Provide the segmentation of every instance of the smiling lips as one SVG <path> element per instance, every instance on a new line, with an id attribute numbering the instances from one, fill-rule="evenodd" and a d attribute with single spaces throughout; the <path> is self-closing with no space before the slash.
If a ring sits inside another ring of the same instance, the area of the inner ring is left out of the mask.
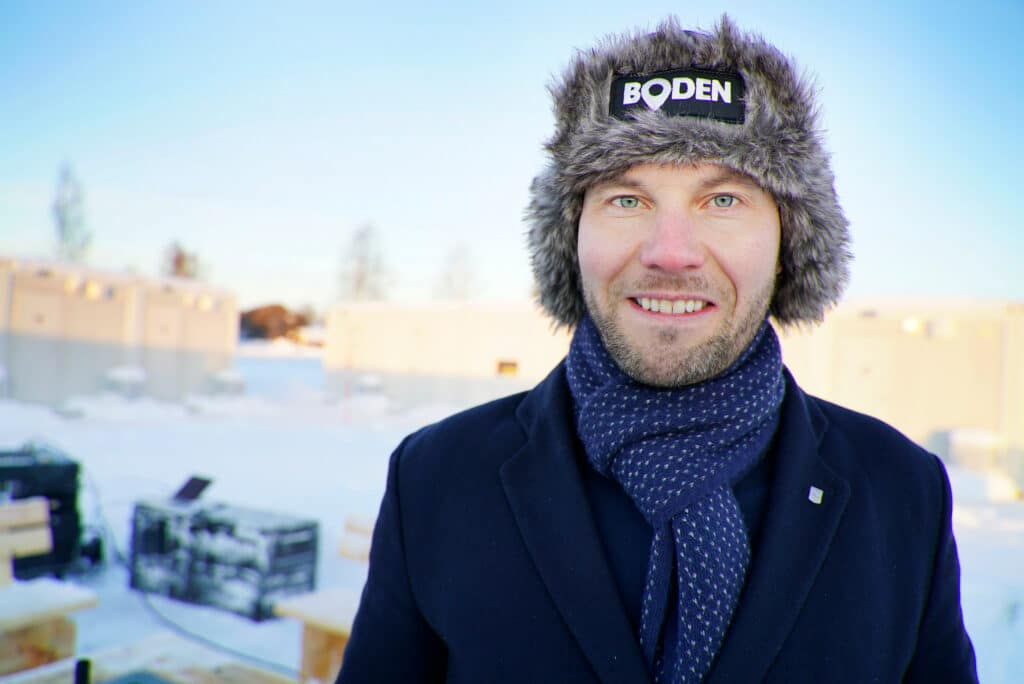
<path id="1" fill-rule="evenodd" d="M 640 297 L 632 299 L 642 308 L 646 311 L 664 314 L 682 314 L 698 312 L 711 304 L 705 300 L 683 299 L 677 299 L 675 300 Z"/>

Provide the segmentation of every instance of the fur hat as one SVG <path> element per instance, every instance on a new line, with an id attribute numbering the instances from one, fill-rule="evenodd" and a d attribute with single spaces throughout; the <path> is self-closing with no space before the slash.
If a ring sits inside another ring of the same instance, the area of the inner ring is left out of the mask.
<path id="1" fill-rule="evenodd" d="M 829 159 L 816 126 L 817 113 L 813 87 L 788 58 L 758 36 L 741 33 L 725 15 L 711 33 L 684 31 L 672 17 L 652 33 L 610 37 L 591 51 L 579 51 L 561 80 L 551 85 L 556 121 L 556 133 L 546 144 L 551 163 L 531 184 L 531 202 L 527 212 L 529 248 L 541 304 L 557 322 L 573 328 L 585 313 L 577 254 L 577 230 L 585 190 L 594 183 L 611 178 L 640 163 L 679 163 L 713 162 L 751 176 L 776 199 L 781 225 L 780 273 L 769 311 L 781 325 L 818 322 L 841 295 L 848 278 L 849 248 L 848 224 L 837 201 Z M 713 99 L 706 79 L 686 78 L 687 69 L 691 75 L 722 75 Z M 690 107 L 685 116 L 668 112 L 675 107 Z M 695 80 L 703 97 L 693 97 Z"/>

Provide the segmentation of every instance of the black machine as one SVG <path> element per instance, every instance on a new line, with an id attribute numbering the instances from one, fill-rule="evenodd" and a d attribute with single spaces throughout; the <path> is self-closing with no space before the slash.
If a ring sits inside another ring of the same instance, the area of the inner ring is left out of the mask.
<path id="1" fill-rule="evenodd" d="M 157 593 L 188 602 L 219 607 L 259 621 L 271 617 L 274 600 L 282 597 L 312 591 L 315 585 L 319 530 L 317 521 L 197 499 L 199 493 L 210 481 L 194 477 L 172 499 L 160 501 L 139 501 L 134 505 L 130 567 L 130 586 L 141 591 Z"/>
<path id="2" fill-rule="evenodd" d="M 83 543 L 83 531 L 78 504 L 79 482 L 79 464 L 58 450 L 35 444 L 28 444 L 15 451 L 0 451 L 0 499 L 14 500 L 40 496 L 48 499 L 50 506 L 50 525 L 52 536 L 52 550 L 48 553 L 18 558 L 14 562 L 14 576 L 19 579 L 28 579 L 45 575 L 63 576 L 77 568 L 85 558 L 98 563 L 102 554 L 99 538 Z"/>

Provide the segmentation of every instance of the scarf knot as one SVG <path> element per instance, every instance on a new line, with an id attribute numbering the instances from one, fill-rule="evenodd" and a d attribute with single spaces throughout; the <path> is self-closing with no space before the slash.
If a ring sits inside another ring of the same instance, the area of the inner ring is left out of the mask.
<path id="1" fill-rule="evenodd" d="M 574 401 L 577 429 L 591 465 L 620 484 L 654 530 L 641 613 L 640 641 L 657 683 L 700 682 L 708 672 L 731 620 L 745 578 L 750 554 L 749 536 L 731 487 L 764 455 L 775 429 L 784 392 L 781 352 L 773 327 L 765 320 L 752 341 L 731 366 L 714 378 L 682 388 L 657 388 L 634 381 L 621 370 L 607 352 L 593 321 L 586 315 L 575 332 L 567 359 L 567 378 Z"/>

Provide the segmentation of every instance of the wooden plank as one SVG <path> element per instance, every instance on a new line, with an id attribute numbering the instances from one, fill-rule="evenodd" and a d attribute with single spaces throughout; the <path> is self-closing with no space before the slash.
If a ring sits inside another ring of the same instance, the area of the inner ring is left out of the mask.
<path id="1" fill-rule="evenodd" d="M 44 497 L 33 497 L 10 501 L 0 504 L 0 537 L 4 534 L 7 529 L 19 527 L 44 525 L 48 526 L 49 522 L 50 505 L 48 499 Z"/>
<path id="2" fill-rule="evenodd" d="M 0 632 L 0 674 L 5 675 L 51 663 L 73 655 L 76 631 L 75 624 L 66 618 L 61 617 L 47 620 L 24 627 Z"/>
<path id="3" fill-rule="evenodd" d="M 147 671 L 177 684 L 295 684 L 294 680 L 243 663 L 227 654 L 186 639 L 168 631 L 161 631 L 136 641 L 78 656 L 90 658 L 92 665 L 92 681 L 99 684 L 142 671 Z M 3 678 L 4 684 L 68 684 L 73 680 L 74 658 L 62 661 Z"/>
<path id="4" fill-rule="evenodd" d="M 43 666 L 3 677 L 4 684 L 69 684 L 73 682 L 74 670 L 74 661 L 65 660 Z M 93 682 L 98 681 L 93 678 Z"/>
<path id="5" fill-rule="evenodd" d="M 175 684 L 296 684 L 295 680 L 267 671 L 241 664 L 230 664 L 210 670 L 187 668 L 178 671 L 170 672 L 148 668 L 131 672 L 145 671 Z M 74 659 L 61 662 L 12 675 L 3 679 L 5 684 L 69 684 L 73 680 L 74 667 Z M 91 680 L 95 684 L 102 684 L 130 674 L 125 672 L 114 676 L 102 670 L 96 675 L 95 670 Z"/>
<path id="6" fill-rule="evenodd" d="M 50 619 L 62 617 L 70 612 L 95 606 L 99 602 L 96 593 L 84 587 L 50 578 L 39 578 L 0 586 L 0 631 L 7 631 Z"/>
<path id="7" fill-rule="evenodd" d="M 13 582 L 13 558 L 34 555 L 49 552 L 52 548 L 52 537 L 49 523 L 50 503 L 46 497 L 32 497 L 25 499 L 3 502 L 0 506 L 0 586 L 5 586 Z"/>
<path id="8" fill-rule="evenodd" d="M 192 669 L 209 671 L 218 666 L 232 662 L 233 658 L 224 653 L 169 632 L 163 631 L 129 643 L 99 651 L 89 656 L 93 661 L 94 680 L 98 682 L 142 670 L 148 670 L 163 675 L 173 672 L 186 672 Z"/>
<path id="9" fill-rule="evenodd" d="M 343 535 L 339 545 L 338 552 L 340 556 L 352 560 L 364 562 L 368 561 L 371 547 L 371 542 L 370 537 L 349 533 Z"/>
<path id="10" fill-rule="evenodd" d="M 160 675 L 165 676 L 183 684 L 295 684 L 295 681 L 280 675 L 246 665 L 233 663 L 215 667 L 211 670 L 202 670 L 194 668 L 189 668 L 183 671 L 173 673 L 165 672 Z"/>
<path id="11" fill-rule="evenodd" d="M 313 626 L 333 634 L 348 636 L 358 607 L 361 593 L 350 589 L 336 587 L 278 600 L 274 605 L 274 613 L 279 616 L 297 618 L 305 624 Z"/>
<path id="12" fill-rule="evenodd" d="M 373 516 L 356 514 L 352 514 L 347 517 L 345 525 L 345 531 L 369 537 L 372 535 L 377 519 Z"/>
<path id="13" fill-rule="evenodd" d="M 347 635 L 334 634 L 309 625 L 304 625 L 302 641 L 302 650 L 300 674 L 300 681 L 305 682 L 311 679 L 327 684 L 331 684 L 335 679 L 340 669 L 344 651 L 348 639 Z"/>
<path id="14" fill-rule="evenodd" d="M 30 556 L 49 552 L 52 548 L 51 531 L 48 524 L 44 527 L 21 527 L 9 529 L 0 534 L 0 558 L 10 559 L 12 557 Z"/>

